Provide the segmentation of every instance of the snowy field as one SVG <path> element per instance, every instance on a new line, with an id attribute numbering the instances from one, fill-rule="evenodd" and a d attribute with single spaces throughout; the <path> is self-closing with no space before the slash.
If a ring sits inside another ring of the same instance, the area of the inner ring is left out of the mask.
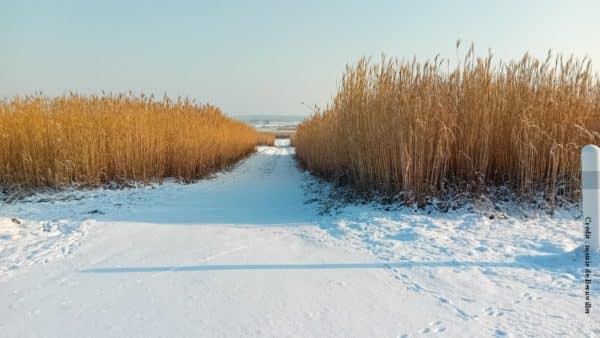
<path id="1" fill-rule="evenodd" d="M 562 210 L 553 217 L 542 214 L 526 218 L 490 218 L 467 207 L 448 213 L 406 209 L 387 211 L 379 205 L 346 205 L 322 216 L 320 212 L 328 187 L 298 170 L 287 140 L 279 140 L 275 147 L 259 147 L 258 152 L 231 170 L 188 186 L 170 183 L 148 187 L 119 190 L 68 191 L 51 194 L 38 194 L 14 203 L 0 202 L 0 336 L 6 337 L 289 337 L 409 337 L 432 336 L 476 337 L 558 336 L 583 337 L 600 336 L 600 278 L 594 277 L 592 315 L 584 315 L 582 225 L 577 211 Z M 594 272 L 600 271 L 600 257 L 593 256 Z"/>

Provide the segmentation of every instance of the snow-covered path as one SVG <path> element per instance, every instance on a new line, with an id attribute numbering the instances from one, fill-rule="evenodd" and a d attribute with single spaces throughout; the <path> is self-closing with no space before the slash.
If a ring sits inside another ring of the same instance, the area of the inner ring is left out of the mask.
<path id="1" fill-rule="evenodd" d="M 252 336 L 340 337 L 485 336 L 582 336 L 600 334 L 600 311 L 593 312 L 594 323 L 583 312 L 583 285 L 581 273 L 580 227 L 570 214 L 526 220 L 493 220 L 464 210 L 451 214 L 429 214 L 407 210 L 384 212 L 373 206 L 346 206 L 333 215 L 320 216 L 307 185 L 313 180 L 296 168 L 292 148 L 281 142 L 275 147 L 260 147 L 257 153 L 230 171 L 191 185 L 168 183 L 153 187 L 119 190 L 72 191 L 34 196 L 19 202 L 0 205 L 0 331 L 3 337 L 125 337 L 229 337 Z M 592 303 L 600 305 L 597 285 Z"/>

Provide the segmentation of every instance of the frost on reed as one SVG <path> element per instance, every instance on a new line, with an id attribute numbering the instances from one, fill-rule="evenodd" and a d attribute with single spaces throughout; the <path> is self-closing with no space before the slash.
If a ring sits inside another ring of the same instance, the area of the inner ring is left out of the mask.
<path id="1" fill-rule="evenodd" d="M 542 194 L 552 207 L 558 197 L 573 201 L 579 199 L 579 150 L 582 145 L 591 143 L 600 144 L 600 82 L 591 70 L 590 60 L 548 55 L 547 59 L 542 61 L 527 55 L 516 61 L 494 63 L 491 54 L 484 58 L 475 58 L 472 46 L 462 64 L 452 69 L 449 61 L 436 59 L 424 63 L 383 58 L 380 64 L 373 64 L 367 59 L 360 60 L 356 66 L 347 68 L 338 92 L 329 106 L 299 126 L 294 142 L 299 160 L 311 171 L 324 177 L 344 182 L 364 191 L 376 191 L 389 195 L 399 195 L 403 200 L 421 202 L 430 197 L 445 197 L 451 192 L 482 193 L 487 187 L 508 186 L 522 201 L 533 200 Z"/>
<path id="2" fill-rule="evenodd" d="M 272 142 L 267 135 L 260 135 L 252 128 L 241 122 L 230 119 L 223 115 L 218 108 L 208 105 L 198 105 L 185 99 L 174 101 L 167 98 L 157 102 L 153 97 L 126 95 L 83 96 L 72 94 L 52 99 L 41 96 L 18 97 L 0 103 L 0 185 L 6 188 L 59 187 L 74 183 L 87 186 L 95 186 L 109 182 L 148 181 L 171 177 L 187 181 L 204 176 L 224 168 L 254 151 L 256 144 Z"/>

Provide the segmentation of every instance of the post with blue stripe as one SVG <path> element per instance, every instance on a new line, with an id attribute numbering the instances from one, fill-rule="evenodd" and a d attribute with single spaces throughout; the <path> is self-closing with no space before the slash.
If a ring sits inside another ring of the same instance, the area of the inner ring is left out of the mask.
<path id="1" fill-rule="evenodd" d="M 582 207 L 586 242 L 588 242 L 592 251 L 596 251 L 600 250 L 600 161 L 600 148 L 594 145 L 586 145 L 582 150 L 582 159 L 581 163 L 582 173 Z"/>

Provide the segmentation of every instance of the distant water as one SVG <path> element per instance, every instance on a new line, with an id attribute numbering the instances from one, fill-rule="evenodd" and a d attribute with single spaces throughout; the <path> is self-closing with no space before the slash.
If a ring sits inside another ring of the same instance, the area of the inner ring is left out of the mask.
<path id="1" fill-rule="evenodd" d="M 285 115 L 232 115 L 231 117 L 245 122 L 260 130 L 267 131 L 274 131 L 295 130 L 298 124 L 305 120 L 309 116 Z"/>
<path id="2" fill-rule="evenodd" d="M 305 119 L 309 117 L 308 115 L 304 116 L 296 115 L 232 115 L 231 117 L 248 123 L 253 125 L 260 124 L 284 123 L 287 124 L 297 124 L 301 122 Z"/>

